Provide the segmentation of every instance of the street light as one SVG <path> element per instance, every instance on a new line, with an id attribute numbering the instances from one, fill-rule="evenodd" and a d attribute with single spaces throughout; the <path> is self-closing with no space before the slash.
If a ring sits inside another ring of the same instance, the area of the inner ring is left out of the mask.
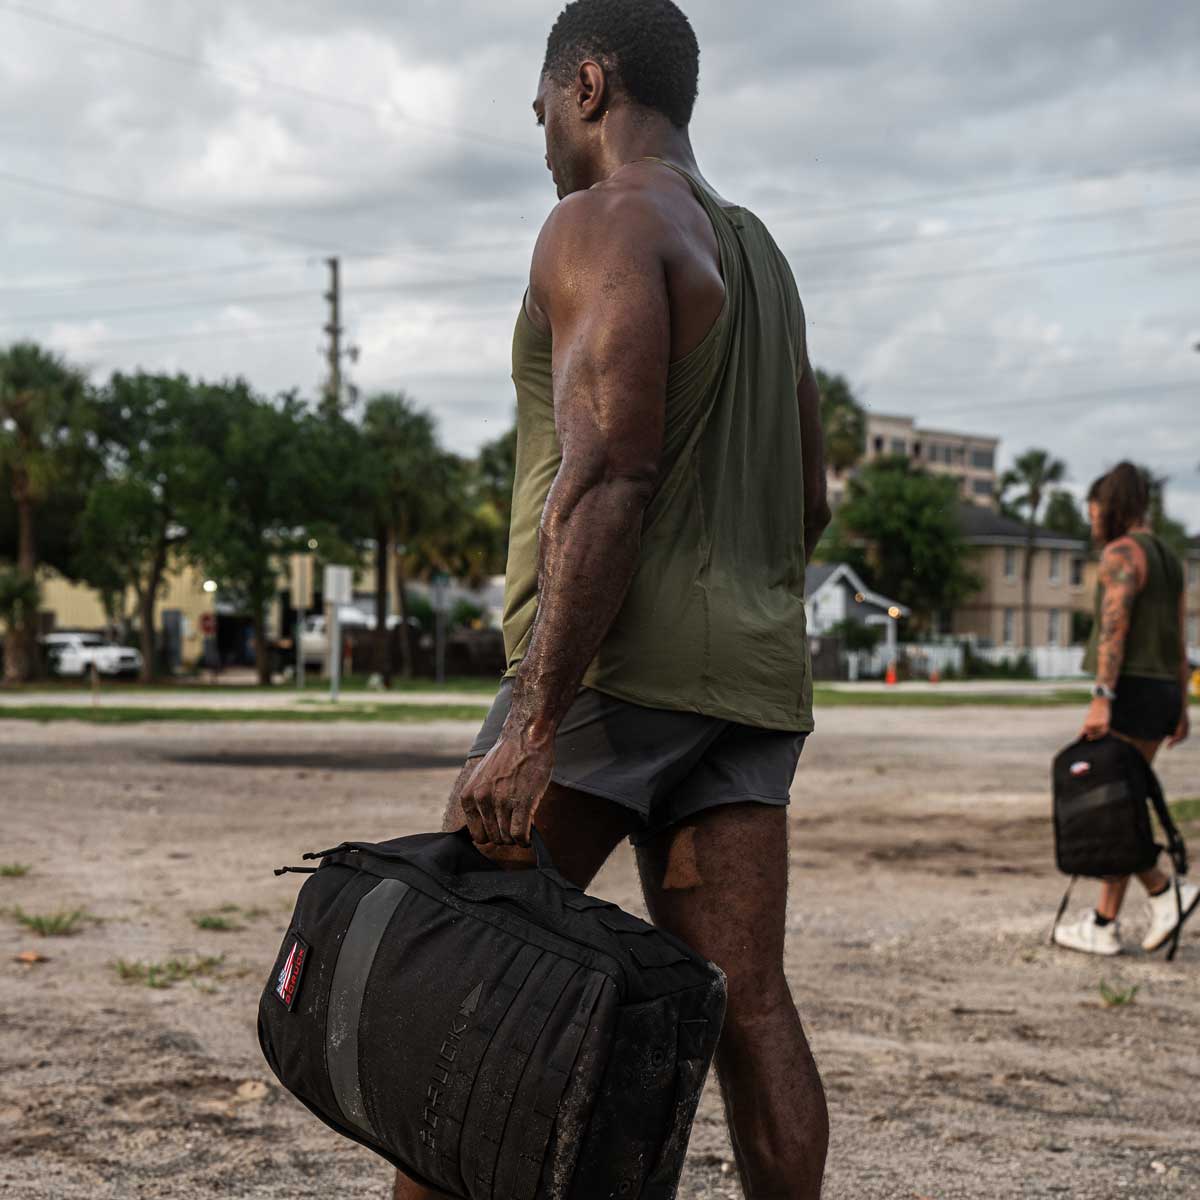
<path id="1" fill-rule="evenodd" d="M 318 540 L 315 538 L 310 538 L 307 544 L 310 551 L 314 551 L 318 548 L 319 544 Z"/>
<path id="2" fill-rule="evenodd" d="M 216 581 L 211 579 L 207 579 L 203 583 L 202 587 L 204 592 L 210 595 L 218 591 L 218 585 Z"/>

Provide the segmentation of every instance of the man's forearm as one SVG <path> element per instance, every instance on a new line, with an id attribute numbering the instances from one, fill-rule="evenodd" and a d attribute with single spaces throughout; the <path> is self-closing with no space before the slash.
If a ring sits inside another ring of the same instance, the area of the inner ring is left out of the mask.
<path id="1" fill-rule="evenodd" d="M 541 530 L 538 610 L 528 648 L 515 679 L 508 724 L 536 740 L 550 740 L 575 698 L 582 679 L 622 605 L 638 563 L 643 519 L 651 488 L 644 482 L 613 478 L 576 490 L 557 482 L 548 499 Z"/>

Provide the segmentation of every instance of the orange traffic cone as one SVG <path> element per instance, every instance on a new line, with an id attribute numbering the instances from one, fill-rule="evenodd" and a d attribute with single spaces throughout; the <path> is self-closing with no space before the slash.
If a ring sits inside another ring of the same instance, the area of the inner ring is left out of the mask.
<path id="1" fill-rule="evenodd" d="M 889 662 L 885 676 L 885 685 L 892 686 L 897 683 L 897 674 L 895 660 Z"/>

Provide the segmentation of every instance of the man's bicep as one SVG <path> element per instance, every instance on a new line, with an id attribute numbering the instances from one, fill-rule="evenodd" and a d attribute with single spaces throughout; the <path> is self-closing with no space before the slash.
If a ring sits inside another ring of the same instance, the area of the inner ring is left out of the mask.
<path id="1" fill-rule="evenodd" d="M 670 349 L 670 313 L 662 262 L 626 237 L 614 237 L 591 249 L 586 262 L 562 262 L 545 291 L 545 306 L 552 332 L 554 397 L 556 421 L 564 455 L 602 456 L 606 472 L 656 473 L 662 443 Z"/>

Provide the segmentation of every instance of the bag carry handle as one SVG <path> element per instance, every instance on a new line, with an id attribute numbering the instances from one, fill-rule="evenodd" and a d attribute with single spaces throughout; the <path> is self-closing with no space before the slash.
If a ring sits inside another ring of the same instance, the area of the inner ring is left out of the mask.
<path id="1" fill-rule="evenodd" d="M 557 869 L 554 863 L 548 847 L 535 824 L 531 829 L 530 847 L 534 854 L 534 862 L 537 869 L 557 873 Z M 471 835 L 468 827 L 464 825 L 454 831 L 454 836 L 458 837 L 474 849 L 487 861 L 491 861 L 479 850 Z"/>

